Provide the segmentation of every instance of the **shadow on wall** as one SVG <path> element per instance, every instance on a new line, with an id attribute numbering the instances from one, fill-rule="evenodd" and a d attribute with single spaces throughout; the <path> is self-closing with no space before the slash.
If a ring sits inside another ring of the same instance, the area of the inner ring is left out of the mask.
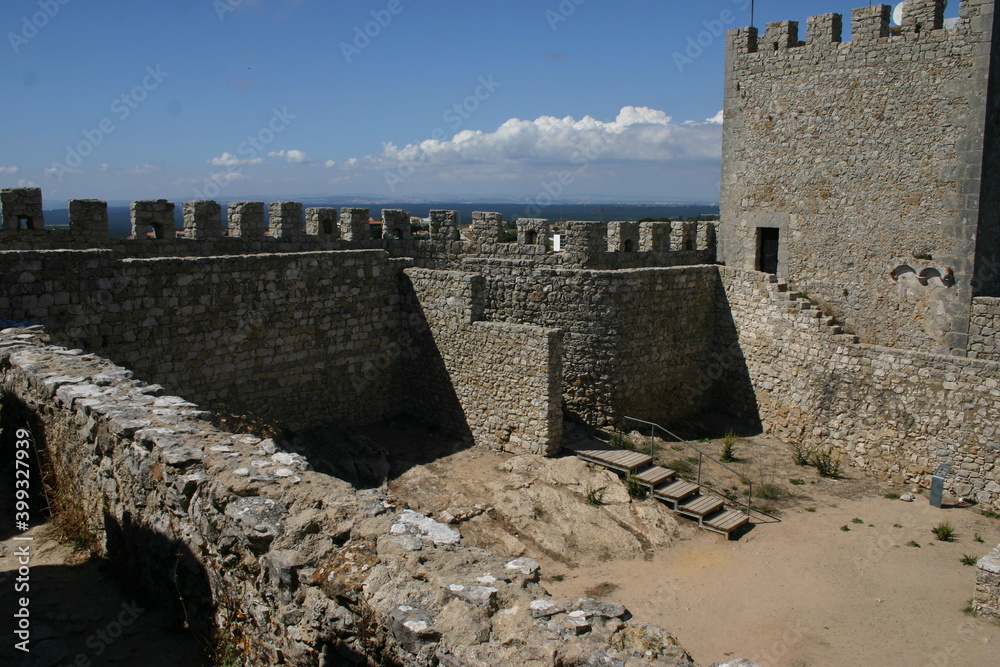
<path id="1" fill-rule="evenodd" d="M 713 398 L 711 409 L 737 418 L 758 433 L 762 432 L 763 426 L 755 391 L 739 338 L 739 331 L 733 316 L 733 310 L 723 284 L 719 281 L 716 288 L 717 308 L 714 349 L 703 371 L 703 381 L 711 387 L 710 393 Z"/>

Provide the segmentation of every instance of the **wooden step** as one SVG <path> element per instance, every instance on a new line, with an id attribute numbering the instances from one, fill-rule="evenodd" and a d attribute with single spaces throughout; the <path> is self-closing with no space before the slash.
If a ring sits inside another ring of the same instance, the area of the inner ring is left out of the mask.
<path id="1" fill-rule="evenodd" d="M 651 456 L 637 452 L 616 448 L 591 441 L 568 444 L 563 446 L 580 458 L 629 474 L 649 465 L 654 460 Z"/>
<path id="2" fill-rule="evenodd" d="M 744 512 L 728 509 L 724 509 L 704 519 L 702 526 L 710 530 L 724 534 L 728 536 L 734 531 L 749 523 L 750 517 Z"/>
<path id="3" fill-rule="evenodd" d="M 714 496 L 706 495 L 700 495 L 681 504 L 677 508 L 678 512 L 692 516 L 701 519 L 720 510 L 724 505 L 724 500 Z"/>
<path id="4" fill-rule="evenodd" d="M 675 471 L 658 466 L 653 466 L 646 470 L 635 475 L 635 479 L 641 483 L 652 488 L 655 488 L 673 480 L 676 474 Z"/>
<path id="5" fill-rule="evenodd" d="M 679 480 L 665 486 L 655 489 L 653 495 L 675 505 L 679 502 L 699 492 L 700 488 L 698 485 L 684 480 Z"/>

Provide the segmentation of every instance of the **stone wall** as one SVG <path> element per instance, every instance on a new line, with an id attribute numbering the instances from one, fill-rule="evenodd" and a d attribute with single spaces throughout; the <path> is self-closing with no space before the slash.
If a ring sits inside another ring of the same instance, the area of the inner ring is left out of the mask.
<path id="1" fill-rule="evenodd" d="M 562 331 L 531 326 L 484 321 L 485 286 L 481 276 L 469 273 L 408 269 L 404 272 L 414 295 L 408 317 L 408 329 L 414 337 L 404 346 L 405 383 L 416 387 L 411 399 L 424 419 L 471 435 L 477 444 L 514 453 L 555 454 L 562 446 Z"/>
<path id="2" fill-rule="evenodd" d="M 88 354 L 47 345 L 39 330 L 0 331 L 0 380 L 4 429 L 28 429 L 37 455 L 50 463 L 59 492 L 81 509 L 98 552 L 112 561 L 116 576 L 160 599 L 195 634 L 236 652 L 240 664 L 305 666 L 355 664 L 509 666 L 552 664 L 689 667 L 694 663 L 665 629 L 624 621 L 631 616 L 624 607 L 591 599 L 553 600 L 539 583 L 538 565 L 528 558 L 508 562 L 484 550 L 463 546 L 460 531 L 395 505 L 384 490 L 357 491 L 345 482 L 312 471 L 305 458 L 279 450 L 273 441 L 219 431 L 200 419 L 206 414 L 182 398 L 162 395 L 160 388 L 132 380 L 130 371 Z"/>
<path id="3" fill-rule="evenodd" d="M 717 379 L 719 401 L 742 408 L 754 405 L 766 430 L 787 442 L 801 443 L 813 449 L 834 448 L 856 466 L 876 476 L 929 486 L 931 473 L 941 463 L 955 466 L 945 485 L 957 495 L 1000 509 L 1000 449 L 997 426 L 1000 421 L 1000 363 L 855 343 L 857 337 L 844 333 L 808 301 L 792 294 L 765 274 L 720 268 L 724 289 L 717 328 L 719 355 L 706 369 Z"/>
<path id="4" fill-rule="evenodd" d="M 1000 361 L 1000 298 L 993 298 L 981 297 L 973 300 L 971 324 L 970 329 L 970 342 L 969 357 L 993 361 Z"/>
<path id="5" fill-rule="evenodd" d="M 729 32 L 726 72 L 722 194 L 721 259 L 740 270 L 757 270 L 758 229 L 771 228 L 779 231 L 778 276 L 823 305 L 867 342 L 928 352 L 964 354 L 968 348 L 969 307 L 974 293 L 997 296 L 1000 276 L 996 255 L 998 233 L 996 198 L 996 123 L 987 124 L 987 87 L 992 79 L 994 4 L 992 0 L 963 0 L 957 27 L 941 30 L 941 0 L 910 0 L 905 25 L 890 31 L 887 4 L 855 10 L 852 41 L 842 42 L 844 27 L 840 15 L 812 17 L 804 41 L 796 21 L 770 23 L 762 36 L 752 27 Z M 896 280 L 915 262 L 931 260 L 953 281 L 943 286 L 928 280 Z"/>
<path id="6" fill-rule="evenodd" d="M 291 426 L 340 420 L 351 423 L 373 422 L 400 413 L 395 377 L 401 329 L 399 270 L 406 260 L 390 260 L 381 250 L 191 258 L 123 259 L 112 251 L 64 251 L 60 252 L 0 252 L 0 311 L 8 317 L 45 324 L 62 342 L 107 355 L 150 381 L 155 381 L 206 406 L 276 419 Z M 378 366 L 379 373 L 364 372 Z"/>
<path id="7" fill-rule="evenodd" d="M 625 415 L 665 422 L 688 415 L 707 405 L 709 385 L 692 383 L 692 378 L 701 378 L 700 367 L 710 356 L 714 323 L 716 268 L 708 266 L 600 271 L 551 267 L 524 260 L 468 259 L 463 266 L 485 276 L 487 319 L 564 329 L 563 392 L 566 409 L 571 415 L 593 425 L 614 424 Z"/>
<path id="8" fill-rule="evenodd" d="M 978 562 L 978 571 L 976 592 L 973 602 L 973 607 L 979 614 L 996 622 L 1000 622 L 1000 545 Z"/>

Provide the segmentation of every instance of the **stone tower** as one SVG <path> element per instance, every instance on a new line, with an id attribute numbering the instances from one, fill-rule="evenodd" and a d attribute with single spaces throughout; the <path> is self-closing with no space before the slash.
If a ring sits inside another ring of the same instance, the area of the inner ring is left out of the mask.
<path id="1" fill-rule="evenodd" d="M 902 26 L 891 26 L 889 4 L 854 10 L 851 41 L 844 41 L 845 27 L 841 14 L 810 17 L 803 42 L 797 21 L 769 23 L 762 37 L 754 27 L 728 33 L 723 154 L 721 260 L 736 268 L 771 272 L 818 304 L 869 343 L 963 356 L 968 350 L 970 312 L 973 296 L 1000 296 L 1000 194 L 997 155 L 1000 132 L 1000 91 L 997 87 L 998 53 L 992 39 L 996 25 L 993 0 L 961 0 L 959 20 L 945 22 L 945 0 L 909 0 Z"/>

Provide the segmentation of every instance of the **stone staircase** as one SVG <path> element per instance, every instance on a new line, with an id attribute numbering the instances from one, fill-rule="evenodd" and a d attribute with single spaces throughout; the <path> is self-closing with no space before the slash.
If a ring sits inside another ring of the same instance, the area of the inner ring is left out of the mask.
<path id="1" fill-rule="evenodd" d="M 782 307 L 792 316 L 795 326 L 804 330 L 813 331 L 822 336 L 828 336 L 843 344 L 857 344 L 861 341 L 858 336 L 845 332 L 842 325 L 838 324 L 835 318 L 824 314 L 821 308 L 806 296 L 800 293 L 792 292 L 788 284 L 780 282 L 776 276 L 769 274 L 765 274 L 765 285 L 770 297 L 771 302 L 777 306 Z"/>
<path id="2" fill-rule="evenodd" d="M 564 448 L 581 459 L 607 468 L 624 475 L 647 488 L 650 496 L 668 505 L 673 511 L 696 521 L 701 528 L 725 535 L 729 540 L 733 533 L 750 523 L 749 512 L 727 508 L 725 500 L 696 483 L 681 479 L 674 470 L 655 465 L 653 457 L 638 452 L 614 447 L 591 438 L 584 437 L 564 444 Z"/>

